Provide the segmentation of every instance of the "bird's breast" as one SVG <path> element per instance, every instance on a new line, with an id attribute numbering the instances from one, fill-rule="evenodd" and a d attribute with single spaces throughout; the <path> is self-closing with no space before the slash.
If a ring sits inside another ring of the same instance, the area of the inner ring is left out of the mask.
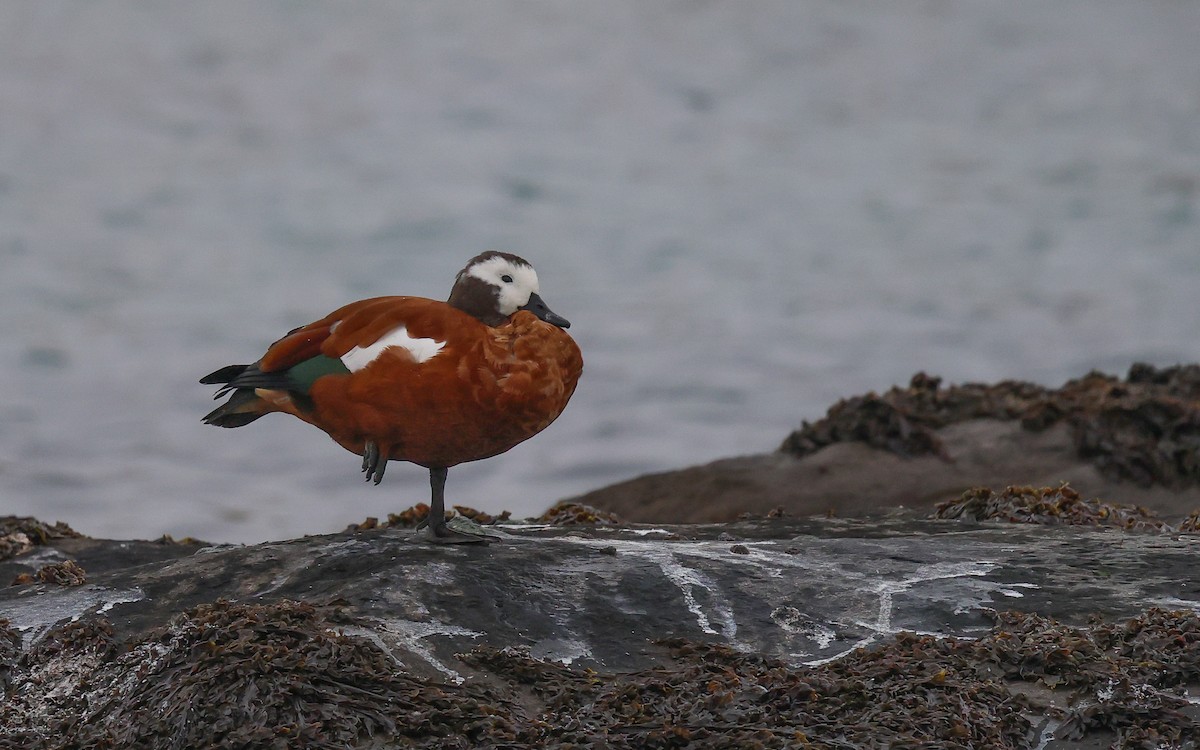
<path id="1" fill-rule="evenodd" d="M 495 327 L 479 326 L 470 336 L 449 334 L 432 338 L 437 346 L 426 347 L 429 356 L 413 357 L 412 345 L 370 349 L 370 362 L 346 375 L 322 379 L 313 386 L 313 399 L 317 407 L 310 420 L 352 451 L 368 440 L 391 448 L 389 457 L 429 465 L 451 465 L 499 454 L 544 429 L 562 413 L 575 389 L 582 370 L 582 354 L 568 333 L 527 313 L 517 313 L 507 325 Z"/>

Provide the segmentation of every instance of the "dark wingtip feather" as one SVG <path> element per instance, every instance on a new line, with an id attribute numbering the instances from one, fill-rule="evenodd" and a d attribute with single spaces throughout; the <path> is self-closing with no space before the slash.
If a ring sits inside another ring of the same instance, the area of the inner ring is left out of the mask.
<path id="1" fill-rule="evenodd" d="M 222 409 L 218 409 L 203 418 L 203 423 L 206 424 L 226 428 L 234 428 L 243 426 L 254 421 L 264 415 L 255 413 L 219 413 Z"/>
<path id="2" fill-rule="evenodd" d="M 206 424 L 220 427 L 231 428 L 243 426 L 261 417 L 265 413 L 261 410 L 262 402 L 252 389 L 236 389 L 230 399 L 203 417 L 202 421 Z"/>
<path id="3" fill-rule="evenodd" d="M 230 365 L 221 368 L 205 376 L 199 380 L 199 383 L 208 385 L 229 383 L 246 371 L 251 365 Z"/>

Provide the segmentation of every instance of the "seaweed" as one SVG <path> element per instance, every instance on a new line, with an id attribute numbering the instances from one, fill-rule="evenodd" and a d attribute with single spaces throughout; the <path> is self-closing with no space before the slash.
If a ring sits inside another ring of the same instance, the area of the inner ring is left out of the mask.
<path id="1" fill-rule="evenodd" d="M 335 623 L 347 621 L 344 611 L 299 603 L 245 604 L 220 601 L 189 610 L 138 641 L 119 644 L 107 619 L 90 619 L 54 629 L 15 663 L 16 643 L 9 628 L 0 629 L 0 665 L 13 671 L 0 712 L 0 749 L 49 750 L 72 748 L 475 748 L 871 748 L 1032 749 L 1045 717 L 1054 717 L 1055 735 L 1065 741 L 1108 739 L 1114 748 L 1142 748 L 1200 740 L 1200 725 L 1183 691 L 1200 681 L 1200 614 L 1156 608 L 1122 622 L 1069 626 L 1029 612 L 992 613 L 991 630 L 976 640 L 901 633 L 821 665 L 794 664 L 718 644 L 671 638 L 659 641 L 661 665 L 630 673 L 611 673 L 534 659 L 527 649 L 477 646 L 459 658 L 476 673 L 465 685 L 445 684 L 410 674 L 371 640 L 343 635 Z"/>
<path id="2" fill-rule="evenodd" d="M 539 522 L 559 526 L 600 525 L 623 525 L 624 521 L 617 514 L 599 509 L 588 505 L 574 502 L 562 501 L 551 507 L 534 520 Z"/>
<path id="3" fill-rule="evenodd" d="M 20 655 L 21 637 L 19 632 L 11 626 L 11 622 L 7 618 L 0 617 L 0 693 L 6 692 L 12 680 L 12 671 Z"/>
<path id="4" fill-rule="evenodd" d="M 83 535 L 70 528 L 67 524 L 60 522 L 50 525 L 31 517 L 6 516 L 0 518 L 0 561 L 7 560 L 29 551 L 35 546 L 45 545 L 54 540 L 66 538 L 79 538 Z"/>
<path id="5" fill-rule="evenodd" d="M 389 513 L 387 519 L 381 522 L 377 517 L 368 517 L 362 523 L 351 524 L 347 527 L 347 531 L 363 531 L 390 528 L 416 528 L 424 522 L 430 512 L 430 505 L 423 503 L 418 503 L 398 513 Z M 447 521 L 455 515 L 455 511 L 446 511 Z"/>
<path id="6" fill-rule="evenodd" d="M 112 628 L 104 619 L 53 630 L 24 660 L 25 671 L 0 712 L 0 723 L 7 731 L 0 739 L 0 749 L 57 750 L 80 747 L 121 748 L 217 748 L 476 747 L 476 741 L 492 732 L 505 733 L 514 707 L 482 687 L 441 685 L 401 673 L 393 658 L 368 641 L 341 635 L 325 614 L 311 605 L 294 602 L 257 605 L 221 601 L 190 610 L 141 641 L 118 650 L 107 638 Z M 69 673 L 47 681 L 46 674 L 64 659 L 93 666 L 87 675 Z"/>
<path id="7" fill-rule="evenodd" d="M 1200 484 L 1200 365 L 1184 365 L 1160 369 L 1140 362 L 1132 366 L 1125 381 L 1096 371 L 1054 389 L 1027 382 L 1010 380 L 991 385 L 972 383 L 942 387 L 940 378 L 917 372 L 905 388 L 895 387 L 881 395 L 873 393 L 839 401 L 817 423 L 804 422 L 784 440 L 779 450 L 801 458 L 834 443 L 856 441 L 903 456 L 948 455 L 937 431 L 951 424 L 976 419 L 1018 420 L 1026 430 L 1041 431 L 1064 422 L 1070 429 L 1078 455 L 1094 463 L 1107 476 L 1145 486 L 1188 487 Z"/>
<path id="8" fill-rule="evenodd" d="M 563 501 L 553 506 L 539 516 L 530 520 L 534 522 L 560 526 L 593 525 L 620 525 L 625 523 L 618 515 L 583 504 Z M 382 528 L 416 528 L 422 524 L 428 515 L 430 508 L 426 503 L 419 503 L 398 513 L 390 513 L 385 522 L 371 516 L 361 523 L 349 525 L 348 530 L 361 531 Z M 457 515 L 483 526 L 509 522 L 513 514 L 506 510 L 498 515 L 492 515 L 467 506 L 455 505 L 452 511 L 446 511 L 446 520 L 451 520 Z"/>
<path id="9" fill-rule="evenodd" d="M 998 493 L 986 487 L 968 489 L 960 498 L 938 503 L 932 517 L 946 519 L 999 520 L 1024 523 L 1114 527 L 1129 530 L 1166 532 L 1173 529 L 1144 507 L 1104 501 L 1095 498 L 1086 500 L 1065 482 L 1057 487 L 1010 486 Z"/>
<path id="10" fill-rule="evenodd" d="M 48 564 L 42 567 L 35 573 L 20 573 L 14 579 L 11 585 L 21 585 L 39 582 L 62 586 L 75 586 L 87 583 L 86 572 L 75 560 L 67 560 L 59 563 Z"/>
<path id="11" fill-rule="evenodd" d="M 1192 512 L 1189 516 L 1180 523 L 1179 527 L 1179 531 L 1187 533 L 1200 533 L 1200 509 Z"/>

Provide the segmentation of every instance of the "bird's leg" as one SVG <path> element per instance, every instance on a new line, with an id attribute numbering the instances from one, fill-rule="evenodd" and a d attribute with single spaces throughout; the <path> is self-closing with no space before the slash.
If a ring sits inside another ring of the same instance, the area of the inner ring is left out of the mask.
<path id="1" fill-rule="evenodd" d="M 497 539 L 492 536 L 466 533 L 451 529 L 447 526 L 445 518 L 444 495 L 444 490 L 448 472 L 448 468 L 429 468 L 432 495 L 425 533 L 426 540 L 433 543 L 445 544 L 486 543 Z"/>
<path id="2" fill-rule="evenodd" d="M 363 457 L 362 470 L 366 475 L 366 481 L 373 481 L 377 485 L 381 482 L 387 465 L 387 457 L 382 456 L 378 446 L 374 441 L 368 440 L 365 444 Z"/>

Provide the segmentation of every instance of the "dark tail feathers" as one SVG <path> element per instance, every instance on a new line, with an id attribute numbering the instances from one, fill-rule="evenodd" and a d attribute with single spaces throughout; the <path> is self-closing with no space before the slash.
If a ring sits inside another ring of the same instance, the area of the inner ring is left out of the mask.
<path id="1" fill-rule="evenodd" d="M 263 403 L 254 392 L 255 385 L 245 380 L 254 381 L 256 375 L 262 375 L 255 365 L 231 365 L 219 369 L 200 379 L 199 383 L 210 385 L 218 384 L 222 386 L 213 398 L 219 399 L 232 392 L 232 396 L 223 404 L 203 418 L 204 423 L 227 428 L 244 426 L 264 415 L 261 407 Z"/>
<path id="2" fill-rule="evenodd" d="M 226 384 L 230 383 L 252 366 L 250 365 L 230 365 L 221 368 L 200 379 L 200 384 Z"/>

